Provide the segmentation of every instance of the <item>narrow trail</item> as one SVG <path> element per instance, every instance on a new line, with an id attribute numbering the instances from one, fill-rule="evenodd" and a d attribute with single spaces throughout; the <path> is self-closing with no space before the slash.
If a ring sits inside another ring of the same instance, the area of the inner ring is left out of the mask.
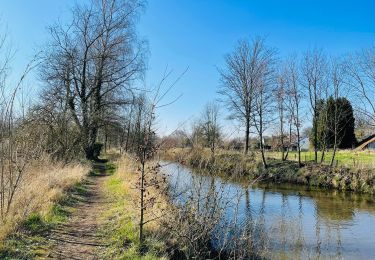
<path id="1" fill-rule="evenodd" d="M 104 188 L 104 182 L 109 177 L 105 175 L 105 165 L 103 164 L 96 165 L 103 174 L 95 176 L 90 176 L 84 185 L 85 189 L 84 194 L 79 196 L 77 204 L 73 206 L 73 211 L 67 223 L 62 224 L 53 230 L 51 232 L 49 238 L 52 243 L 52 247 L 47 257 L 49 259 L 99 259 L 106 246 L 104 238 L 100 236 L 100 229 L 104 224 L 104 220 L 101 216 L 103 211 L 108 207 L 108 202 L 106 199 Z"/>

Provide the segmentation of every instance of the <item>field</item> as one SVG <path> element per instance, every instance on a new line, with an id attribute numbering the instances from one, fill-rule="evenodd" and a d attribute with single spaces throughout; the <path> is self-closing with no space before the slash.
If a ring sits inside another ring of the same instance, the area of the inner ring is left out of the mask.
<path id="1" fill-rule="evenodd" d="M 375 152 L 369 151 L 359 151 L 347 150 L 343 150 L 336 153 L 334 165 L 351 167 L 360 168 L 375 168 Z M 306 151 L 301 153 L 301 158 L 302 162 L 313 161 L 314 159 L 314 151 Z M 281 152 L 267 152 L 266 155 L 270 158 L 281 158 Z M 293 160 L 298 161 L 298 153 L 294 151 L 289 153 L 288 160 Z M 325 158 L 324 160 L 328 165 L 331 161 L 332 155 L 332 151 L 325 152 Z M 318 161 L 320 161 L 321 156 L 321 152 L 318 152 Z"/>
<path id="2" fill-rule="evenodd" d="M 367 150 L 367 151 L 343 150 L 336 152 L 334 166 L 346 166 L 346 167 L 359 169 L 364 168 L 375 168 L 375 152 Z M 314 151 L 302 151 L 301 154 L 301 161 L 305 162 L 314 161 Z M 266 158 L 281 159 L 281 152 L 266 151 Z M 227 150 L 223 149 L 218 149 L 215 154 L 242 154 L 242 151 Z M 290 151 L 287 160 L 294 161 L 298 161 L 298 153 L 295 151 Z M 332 150 L 325 153 L 324 163 L 328 164 L 331 162 L 332 154 Z M 169 151 L 172 152 L 180 152 L 183 150 L 189 151 L 190 148 L 175 148 Z M 210 153 L 209 149 L 204 149 L 201 151 L 205 156 L 210 157 Z M 318 162 L 320 162 L 321 156 L 321 152 L 318 152 Z M 260 152 L 256 151 L 256 156 L 260 158 Z M 249 156 L 252 154 L 249 152 Z"/>

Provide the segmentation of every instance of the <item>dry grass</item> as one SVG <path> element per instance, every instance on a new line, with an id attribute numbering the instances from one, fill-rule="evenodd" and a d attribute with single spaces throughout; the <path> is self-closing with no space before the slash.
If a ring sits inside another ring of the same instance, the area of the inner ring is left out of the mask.
<path id="1" fill-rule="evenodd" d="M 0 241 L 4 239 L 7 235 L 16 229 L 20 223 L 33 213 L 39 213 L 42 215 L 46 215 L 54 203 L 61 199 L 65 191 L 79 182 L 86 176 L 90 169 L 88 165 L 78 164 L 72 164 L 66 165 L 51 162 L 48 158 L 45 158 L 31 163 L 25 173 L 16 193 L 10 210 L 4 222 L 0 227 Z"/>

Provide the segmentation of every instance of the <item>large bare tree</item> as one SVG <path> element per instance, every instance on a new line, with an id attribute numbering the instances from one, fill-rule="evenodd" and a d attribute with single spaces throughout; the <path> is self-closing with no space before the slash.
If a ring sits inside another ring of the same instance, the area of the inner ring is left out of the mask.
<path id="1" fill-rule="evenodd" d="M 46 84 L 46 91 L 52 93 L 60 93 L 55 102 L 61 102 L 69 111 L 74 123 L 80 129 L 78 139 L 87 158 L 95 159 L 94 148 L 99 129 L 105 124 L 106 118 L 113 108 L 127 102 L 124 97 L 131 84 L 142 75 L 144 68 L 144 44 L 138 40 L 135 31 L 135 22 L 144 3 L 140 0 L 104 0 L 100 1 L 92 0 L 88 5 L 76 5 L 72 12 L 72 20 L 70 24 L 66 25 L 57 24 L 50 28 L 51 39 L 46 49 L 41 71 L 41 75 Z"/>

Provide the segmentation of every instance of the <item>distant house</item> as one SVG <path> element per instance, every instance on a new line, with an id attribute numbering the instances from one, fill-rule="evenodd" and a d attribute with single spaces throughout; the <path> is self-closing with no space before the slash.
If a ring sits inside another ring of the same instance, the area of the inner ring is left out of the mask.
<path id="1" fill-rule="evenodd" d="M 270 144 L 270 138 L 268 137 L 264 137 L 263 140 L 263 146 L 264 150 L 271 150 L 272 148 L 272 146 Z M 251 148 L 252 147 L 254 149 L 260 149 L 261 146 L 259 141 L 257 139 L 253 139 L 252 142 Z"/>
<path id="2" fill-rule="evenodd" d="M 292 135 L 291 139 L 289 136 L 285 135 L 284 140 L 283 146 L 282 146 L 280 138 L 280 136 L 274 135 L 264 142 L 265 144 L 265 149 L 270 149 L 274 151 L 279 151 L 282 149 L 285 151 L 298 151 L 298 146 L 297 137 L 296 135 Z M 308 138 L 301 138 L 300 141 L 300 147 L 301 151 L 305 151 L 310 149 L 309 148 L 310 143 Z"/>
<path id="3" fill-rule="evenodd" d="M 268 148 L 275 151 L 279 151 L 283 149 L 285 151 L 297 151 L 298 149 L 298 144 L 296 140 L 297 139 L 296 135 L 292 135 L 290 138 L 288 135 L 284 135 L 283 139 L 283 143 L 281 143 L 281 136 L 279 135 L 274 135 L 269 138 L 268 139 L 266 143 L 271 147 Z"/>
<path id="4" fill-rule="evenodd" d="M 289 150 L 292 151 L 298 151 L 298 143 L 292 143 L 288 146 L 285 146 L 285 151 Z"/>
<path id="5" fill-rule="evenodd" d="M 304 137 L 306 138 L 302 138 L 300 142 L 300 147 L 302 151 L 308 151 L 310 148 L 310 141 L 308 137 Z"/>
<path id="6" fill-rule="evenodd" d="M 367 149 L 371 150 L 375 150 L 375 134 L 364 139 L 360 142 L 359 143 L 356 149 L 359 150 L 363 150 Z"/>

